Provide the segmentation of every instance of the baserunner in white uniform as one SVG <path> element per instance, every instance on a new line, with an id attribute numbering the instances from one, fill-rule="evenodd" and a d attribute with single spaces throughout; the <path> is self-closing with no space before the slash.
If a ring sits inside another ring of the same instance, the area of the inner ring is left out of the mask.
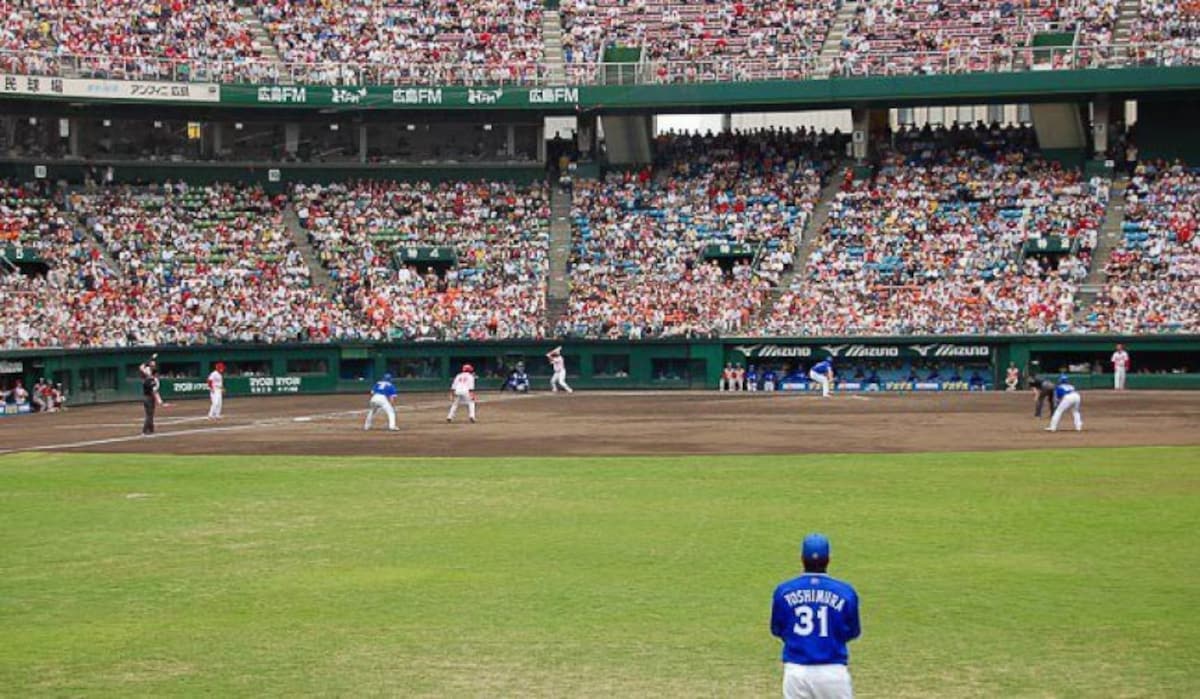
<path id="1" fill-rule="evenodd" d="M 469 422 L 476 423 L 475 378 L 473 366 L 469 364 L 464 364 L 460 373 L 454 378 L 451 388 L 452 402 L 446 421 L 453 422 L 459 405 L 466 404 L 468 409 Z"/>
<path id="2" fill-rule="evenodd" d="M 552 366 L 553 372 L 551 380 L 551 386 L 552 392 L 558 392 L 560 387 L 568 393 L 573 393 L 573 390 L 565 381 L 566 376 L 565 361 L 562 355 L 562 347 L 559 346 L 549 352 L 546 356 L 550 361 Z"/>
<path id="3" fill-rule="evenodd" d="M 372 388 L 369 403 L 369 407 L 364 426 L 364 431 L 369 430 L 377 413 L 382 412 L 387 415 L 390 432 L 397 430 L 395 410 L 393 406 L 397 391 L 392 381 L 393 377 L 390 373 L 385 373 L 381 381 L 376 382 Z"/>

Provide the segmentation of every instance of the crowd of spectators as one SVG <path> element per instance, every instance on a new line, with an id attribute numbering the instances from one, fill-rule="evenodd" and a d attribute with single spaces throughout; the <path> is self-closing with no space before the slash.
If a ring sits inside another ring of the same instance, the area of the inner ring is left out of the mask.
<path id="1" fill-rule="evenodd" d="M 660 82 L 771 79 L 799 79 L 810 74 L 837 10 L 835 3 L 812 0 L 744 0 L 699 3 L 682 0 L 633 0 L 565 0 L 561 6 L 564 60 L 571 78 L 585 80 L 593 78 L 594 64 L 604 60 L 607 48 L 622 47 L 642 49 L 641 60 L 650 66 L 650 74 Z"/>
<path id="2" fill-rule="evenodd" d="M 822 182 L 842 138 L 803 130 L 696 136 L 662 136 L 657 143 L 658 169 L 610 175 L 606 180 L 575 183 L 572 216 L 575 233 L 569 273 L 571 292 L 568 308 L 557 330 L 566 335 L 633 339 L 658 336 L 730 334 L 747 327 L 783 269 L 791 260 L 796 242 L 819 196 Z"/>
<path id="3" fill-rule="evenodd" d="M 1200 332 L 1200 241 L 1196 235 L 1200 226 L 1200 169 L 1177 163 L 1151 162 L 1139 165 L 1126 191 L 1125 219 L 1122 225 L 1122 241 L 1105 265 L 1106 283 L 1083 320 L 1084 329 L 1100 332 L 1136 333 L 1147 332 Z"/>
<path id="4" fill-rule="evenodd" d="M 337 287 L 340 299 L 357 313 L 372 338 L 471 340 L 542 337 L 549 261 L 549 190 L 541 183 L 523 186 L 501 182 L 393 182 L 365 181 L 328 185 L 296 185 L 291 195 L 298 215 Z M 449 247 L 453 256 L 441 253 Z"/>
<path id="5" fill-rule="evenodd" d="M 899 132 L 871 178 L 848 184 L 836 195 L 831 214 L 803 272 L 779 301 L 760 333 L 784 335 L 846 335 L 977 333 L 1041 333 L 1063 331 L 1071 328 L 1077 284 L 1086 276 L 1108 198 L 1108 183 L 1100 178 L 1084 179 L 1080 172 L 1045 161 L 1036 150 L 1031 130 L 980 126 L 949 131 L 926 129 Z M 1057 254 L 1038 254 L 1042 250 L 1062 251 Z"/>
<path id="6" fill-rule="evenodd" d="M 474 0 L 470 2 L 407 0 L 341 0 L 337 2 L 301 2 L 293 0 L 257 0 L 256 9 L 293 78 L 304 82 L 393 84 L 414 82 L 438 84 L 493 84 L 536 81 L 543 64 L 542 0 Z M 297 76 L 294 64 L 309 64 Z M 365 76 L 359 75 L 364 67 L 370 72 Z"/>
<path id="7" fill-rule="evenodd" d="M 5 39 L 0 45 L 26 52 L 12 60 L 43 62 L 31 72 L 60 72 L 66 59 L 73 74 L 88 77 L 124 79 L 201 79 L 206 80 L 268 78 L 248 27 L 233 0 L 203 0 L 163 2 L 145 2 L 141 0 L 107 0 L 100 2 L 81 0 L 16 0 L 4 4 L 9 14 L 5 28 Z"/>
<path id="8" fill-rule="evenodd" d="M 104 288 L 88 301 L 93 316 L 80 320 L 81 330 L 110 333 L 99 344 L 110 346 L 154 344 L 197 344 L 213 342 L 261 342 L 320 341 L 358 337 L 358 326 L 349 310 L 332 303 L 311 284 L 310 271 L 283 224 L 282 200 L 268 196 L 260 187 L 225 184 L 200 186 L 167 183 L 155 188 L 112 187 L 99 194 L 72 194 L 71 207 L 115 262 L 121 280 Z"/>

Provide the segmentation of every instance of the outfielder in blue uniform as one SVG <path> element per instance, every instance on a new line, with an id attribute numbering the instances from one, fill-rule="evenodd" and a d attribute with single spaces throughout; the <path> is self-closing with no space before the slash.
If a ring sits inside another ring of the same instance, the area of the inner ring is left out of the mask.
<path id="1" fill-rule="evenodd" d="M 1081 399 L 1080 394 L 1073 385 L 1069 383 L 1069 378 L 1064 373 L 1060 378 L 1055 390 L 1055 397 L 1057 401 L 1057 405 L 1052 416 L 1050 425 L 1045 430 L 1055 432 L 1062 417 L 1067 410 L 1071 410 L 1076 431 L 1082 431 L 1083 424 L 1080 411 Z"/>
<path id="2" fill-rule="evenodd" d="M 858 594 L 849 583 L 829 577 L 826 573 L 830 557 L 830 543 L 822 534 L 811 534 L 804 539 L 802 547 L 804 574 L 781 584 L 774 591 L 770 626 L 772 634 L 781 640 L 783 645 L 781 657 L 784 664 L 783 695 L 785 699 L 851 699 L 853 692 L 848 669 L 848 643 L 861 635 Z"/>
<path id="3" fill-rule="evenodd" d="M 369 407 L 364 425 L 364 432 L 369 430 L 377 413 L 382 411 L 388 416 L 389 430 L 393 431 L 397 430 L 395 410 L 393 406 L 397 391 L 392 381 L 392 374 L 386 373 L 382 379 L 374 384 L 370 392 Z"/>
<path id="4" fill-rule="evenodd" d="M 834 377 L 833 363 L 832 356 L 818 363 L 811 368 L 809 376 L 811 380 L 820 384 L 822 388 L 822 397 L 829 397 L 831 387 Z"/>

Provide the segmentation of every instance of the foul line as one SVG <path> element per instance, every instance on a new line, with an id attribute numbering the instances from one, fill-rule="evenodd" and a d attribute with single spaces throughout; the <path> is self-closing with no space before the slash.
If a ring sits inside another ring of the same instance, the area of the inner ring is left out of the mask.
<path id="1" fill-rule="evenodd" d="M 366 409 L 349 410 L 302 415 L 261 419 L 242 424 L 189 429 L 144 435 L 138 434 L 73 442 L 6 449 L 0 449 L 0 455 L 25 452 L 73 449 L 144 440 L 162 439 L 174 437 L 247 430 L 267 426 L 275 426 L 362 415 L 366 413 Z M 445 407 L 447 401 L 400 405 L 396 408 L 413 410 Z M 499 397 L 499 401 L 494 397 L 487 402 L 502 402 L 527 398 L 528 393 L 510 396 Z M 133 425 L 121 424 L 116 426 L 124 427 Z M 178 420 L 192 420 L 192 418 L 180 418 Z M 202 417 L 195 420 L 207 420 Z"/>

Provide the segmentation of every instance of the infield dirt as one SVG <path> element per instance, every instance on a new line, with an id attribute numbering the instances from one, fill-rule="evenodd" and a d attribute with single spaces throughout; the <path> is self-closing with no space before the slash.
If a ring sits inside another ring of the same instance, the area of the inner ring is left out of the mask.
<path id="1" fill-rule="evenodd" d="M 141 404 L 86 406 L 60 413 L 0 420 L 0 453 L 29 450 L 195 454 L 282 454 L 404 456 L 484 456 L 918 452 L 1200 444 L 1200 392 L 1100 392 L 1083 394 L 1084 431 L 1076 434 L 1066 416 L 1057 434 L 1044 432 L 1049 416 L 1035 419 L 1029 393 L 975 393 L 839 395 L 827 400 L 814 395 L 695 392 L 577 392 L 573 394 L 480 394 L 479 424 L 467 424 L 461 410 L 457 424 L 444 421 L 449 402 L 443 394 L 403 394 L 398 401 L 399 432 L 388 432 L 382 415 L 371 432 L 362 431 L 366 397 L 349 395 L 228 399 L 222 422 L 206 421 L 207 401 L 186 401 L 159 413 L 159 434 L 146 439 L 140 436 Z"/>

